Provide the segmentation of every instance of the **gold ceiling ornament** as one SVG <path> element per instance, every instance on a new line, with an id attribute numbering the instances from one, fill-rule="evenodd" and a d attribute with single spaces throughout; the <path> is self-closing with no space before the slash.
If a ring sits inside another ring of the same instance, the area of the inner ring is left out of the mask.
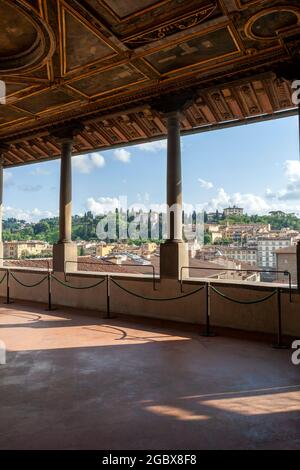
<path id="1" fill-rule="evenodd" d="M 268 41 L 275 40 L 287 31 L 291 32 L 291 28 L 299 28 L 300 24 L 300 9 L 296 7 L 287 5 L 289 6 L 279 6 L 268 8 L 258 12 L 258 13 L 251 17 L 245 26 L 245 33 L 248 38 L 261 41 Z"/>
<path id="2" fill-rule="evenodd" d="M 172 22 L 158 28 L 149 32 L 141 34 L 137 36 L 132 37 L 125 40 L 126 45 L 130 47 L 138 47 L 160 40 L 184 30 L 194 27 L 198 25 L 208 19 L 214 12 L 217 8 L 217 4 L 215 3 L 208 7 L 196 13 L 184 18 L 179 21 Z"/>

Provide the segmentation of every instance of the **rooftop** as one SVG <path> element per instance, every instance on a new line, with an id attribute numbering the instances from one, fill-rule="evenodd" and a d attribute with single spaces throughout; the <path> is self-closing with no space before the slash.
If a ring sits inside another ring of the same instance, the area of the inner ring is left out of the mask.
<path id="1" fill-rule="evenodd" d="M 160 269 L 159 256 L 152 256 L 150 260 L 151 266 L 148 265 L 138 265 L 133 260 L 128 260 L 122 264 L 117 264 L 103 260 L 99 260 L 89 256 L 85 256 L 83 257 L 78 257 L 78 271 L 92 271 L 105 273 L 109 272 L 113 273 L 152 274 L 152 265 L 153 266 L 157 275 L 159 275 Z M 226 268 L 226 258 L 220 257 L 218 263 L 213 263 L 208 261 L 200 260 L 196 258 L 190 258 L 189 268 L 197 268 L 197 270 L 193 269 L 190 269 L 189 277 L 196 278 L 203 277 L 203 278 L 215 276 L 223 272 L 223 269 Z M 46 258 L 44 259 L 32 259 L 6 260 L 5 265 L 10 266 L 34 268 L 43 268 L 52 267 L 52 258 Z M 253 266 L 243 262 L 240 262 L 241 269 L 253 269 Z M 69 270 L 72 266 L 69 262 L 65 270 Z M 224 266 L 222 263 L 224 260 Z"/>

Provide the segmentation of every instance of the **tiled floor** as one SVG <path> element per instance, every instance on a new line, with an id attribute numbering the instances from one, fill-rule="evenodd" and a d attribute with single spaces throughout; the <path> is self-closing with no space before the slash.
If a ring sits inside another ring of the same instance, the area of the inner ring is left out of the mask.
<path id="1" fill-rule="evenodd" d="M 275 449 L 300 449 L 300 366 L 292 366 L 290 350 L 272 350 L 269 344 L 236 337 L 202 338 L 197 332 L 178 326 L 165 328 L 149 321 L 129 321 L 122 319 L 105 320 L 72 312 L 55 311 L 48 314 L 41 308 L 16 305 L 0 307 L 0 340 L 5 342 L 7 349 L 7 364 L 0 366 L 0 449 L 185 449 L 240 449 L 244 448 Z"/>

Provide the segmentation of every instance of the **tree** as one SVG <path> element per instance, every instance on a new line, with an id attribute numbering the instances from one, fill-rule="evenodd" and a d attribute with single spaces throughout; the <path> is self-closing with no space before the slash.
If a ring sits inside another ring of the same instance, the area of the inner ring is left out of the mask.
<path id="1" fill-rule="evenodd" d="M 204 234 L 204 245 L 208 245 L 212 244 L 212 237 L 211 232 L 210 234 L 207 230 Z"/>
<path id="2" fill-rule="evenodd" d="M 36 223 L 33 227 L 34 234 L 37 235 L 43 233 L 47 233 L 49 230 L 50 229 L 49 224 L 45 221 L 41 221 L 37 223 Z"/>

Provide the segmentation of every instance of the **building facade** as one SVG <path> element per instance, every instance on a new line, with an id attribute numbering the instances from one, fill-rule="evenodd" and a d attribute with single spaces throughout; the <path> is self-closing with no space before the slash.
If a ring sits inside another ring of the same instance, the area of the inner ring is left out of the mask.
<path id="1" fill-rule="evenodd" d="M 41 241 L 11 241 L 9 242 L 4 242 L 3 249 L 4 258 L 15 259 L 19 259 L 23 257 L 37 256 L 40 255 L 42 256 L 48 253 L 52 250 L 52 246 L 45 242 Z"/>
<path id="2" fill-rule="evenodd" d="M 239 208 L 235 206 L 231 207 L 225 208 L 223 213 L 224 217 L 237 216 L 242 216 L 243 214 L 243 208 Z"/>
<path id="3" fill-rule="evenodd" d="M 262 237 L 257 240 L 258 264 L 259 267 L 264 268 L 268 268 L 276 270 L 277 265 L 276 256 L 276 251 L 282 248 L 286 248 L 291 247 L 293 243 L 293 239 L 290 237 L 272 238 Z"/>
<path id="4" fill-rule="evenodd" d="M 292 283 L 297 285 L 297 249 L 295 245 L 290 247 L 277 249 L 275 254 L 276 256 L 276 270 L 281 271 L 287 271 L 291 273 Z M 278 280 L 283 282 L 287 282 L 287 277 L 282 273 L 278 273 Z"/>
<path id="5" fill-rule="evenodd" d="M 253 267 L 257 266 L 258 258 L 258 251 L 256 247 L 243 247 L 233 246 L 231 247 L 221 247 L 220 250 L 223 255 L 224 256 L 230 259 L 245 263 Z"/>

